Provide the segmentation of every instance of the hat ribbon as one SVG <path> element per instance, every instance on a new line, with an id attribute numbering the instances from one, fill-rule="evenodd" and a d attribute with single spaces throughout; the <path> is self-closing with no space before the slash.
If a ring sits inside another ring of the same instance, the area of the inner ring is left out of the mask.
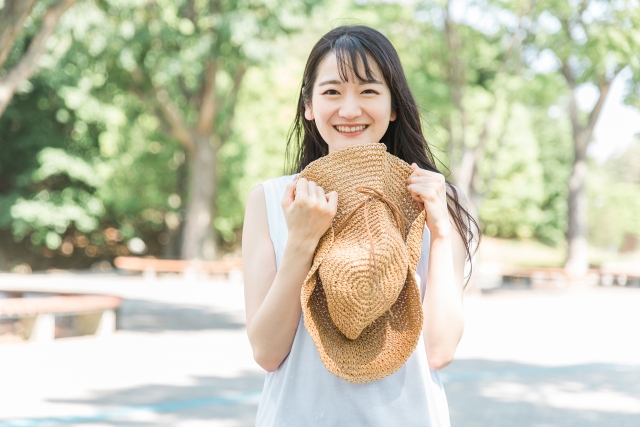
<path id="1" fill-rule="evenodd" d="M 340 226 L 333 230 L 336 236 L 345 226 L 358 209 L 364 206 L 364 215 L 370 246 L 370 255 L 372 262 L 372 272 L 375 286 L 373 291 L 375 292 L 379 283 L 379 279 L 377 273 L 377 264 L 375 257 L 374 239 L 370 229 L 368 214 L 368 206 L 367 202 L 377 199 L 387 204 L 393 213 L 398 227 L 402 233 L 403 238 L 405 238 L 405 224 L 407 220 L 401 212 L 399 208 L 380 191 L 370 186 L 359 186 L 354 189 L 358 192 L 370 196 L 363 200 L 350 211 L 342 222 Z"/>

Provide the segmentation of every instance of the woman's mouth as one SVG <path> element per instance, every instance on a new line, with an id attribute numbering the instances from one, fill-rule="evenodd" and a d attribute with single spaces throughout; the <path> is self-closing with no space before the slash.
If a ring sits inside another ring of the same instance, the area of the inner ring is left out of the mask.
<path id="1" fill-rule="evenodd" d="M 360 132 L 364 130 L 369 126 L 367 125 L 359 125 L 351 126 L 338 125 L 333 127 L 338 131 L 342 133 L 353 133 Z"/>

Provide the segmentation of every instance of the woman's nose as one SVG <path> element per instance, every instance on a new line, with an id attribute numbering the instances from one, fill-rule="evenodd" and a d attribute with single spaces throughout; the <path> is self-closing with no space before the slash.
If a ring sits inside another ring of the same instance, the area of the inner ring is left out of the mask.
<path id="1" fill-rule="evenodd" d="M 352 96 L 348 96 L 344 98 L 344 101 L 339 110 L 338 115 L 343 118 L 348 119 L 352 119 L 358 117 L 363 113 L 359 105 L 357 98 Z"/>

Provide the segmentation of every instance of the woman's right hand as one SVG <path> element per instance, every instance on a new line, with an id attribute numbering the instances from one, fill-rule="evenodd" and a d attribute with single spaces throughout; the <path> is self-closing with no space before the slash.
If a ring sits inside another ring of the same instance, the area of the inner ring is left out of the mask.
<path id="1" fill-rule="evenodd" d="M 324 189 L 312 181 L 302 178 L 298 175 L 287 187 L 281 204 L 283 209 L 289 235 L 289 240 L 298 243 L 309 243 L 315 246 L 330 226 L 337 212 L 338 193 L 333 191 L 325 195 Z"/>

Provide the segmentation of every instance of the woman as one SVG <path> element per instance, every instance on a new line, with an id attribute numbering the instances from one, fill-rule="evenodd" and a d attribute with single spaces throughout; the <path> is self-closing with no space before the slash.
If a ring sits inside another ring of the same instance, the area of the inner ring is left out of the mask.
<path id="1" fill-rule="evenodd" d="M 412 172 L 406 183 L 407 189 L 419 207 L 427 212 L 420 260 L 417 267 L 424 315 L 423 330 L 417 347 L 399 371 L 379 380 L 354 384 L 333 375 L 323 366 L 313 341 L 305 329 L 300 301 L 301 287 L 311 267 L 315 249 L 336 215 L 338 195 L 294 174 L 266 181 L 252 190 L 248 197 L 243 235 L 243 252 L 247 330 L 255 361 L 268 372 L 257 416 L 257 426 L 449 426 L 447 402 L 437 371 L 450 363 L 463 331 L 462 297 L 465 261 L 471 259 L 470 247 L 474 237 L 470 225 L 475 223 L 465 208 L 462 194 L 439 173 L 422 131 L 418 108 L 409 88 L 396 51 L 384 36 L 371 28 L 360 26 L 343 26 L 330 31 L 312 48 L 304 73 L 297 113 L 289 143 L 294 155 L 293 171 L 300 172 L 313 161 L 334 152 L 360 144 L 383 143 L 389 153 L 411 164 Z"/>

